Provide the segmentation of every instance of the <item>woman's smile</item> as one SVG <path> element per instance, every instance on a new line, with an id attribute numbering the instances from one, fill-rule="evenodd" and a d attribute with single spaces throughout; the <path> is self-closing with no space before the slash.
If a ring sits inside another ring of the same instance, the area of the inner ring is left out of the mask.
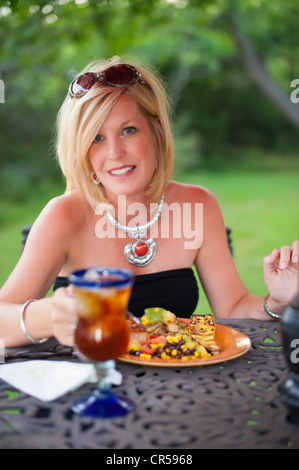
<path id="1" fill-rule="evenodd" d="M 109 172 L 112 177 L 116 177 L 120 178 L 130 176 L 133 172 L 136 167 L 136 165 L 131 165 L 133 166 L 125 166 L 119 167 L 109 170 Z"/>

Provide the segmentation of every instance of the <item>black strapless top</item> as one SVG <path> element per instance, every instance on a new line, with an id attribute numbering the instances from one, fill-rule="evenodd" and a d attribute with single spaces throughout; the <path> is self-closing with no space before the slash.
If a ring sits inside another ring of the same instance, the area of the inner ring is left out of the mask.
<path id="1" fill-rule="evenodd" d="M 198 285 L 192 268 L 183 268 L 147 274 L 137 275 L 136 274 L 128 309 L 136 316 L 142 316 L 145 308 L 152 307 L 162 307 L 172 312 L 179 317 L 189 318 L 196 308 L 198 301 Z M 54 290 L 60 287 L 66 287 L 68 284 L 68 279 L 65 277 L 58 277 L 53 288 Z"/>

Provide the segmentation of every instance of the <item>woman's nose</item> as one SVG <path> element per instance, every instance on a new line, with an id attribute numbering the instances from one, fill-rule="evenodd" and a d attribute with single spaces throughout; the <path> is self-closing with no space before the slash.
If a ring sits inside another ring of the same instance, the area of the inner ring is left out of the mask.
<path id="1" fill-rule="evenodd" d="M 124 155 L 124 149 L 120 138 L 114 138 L 109 140 L 109 158 L 115 160 L 116 160 L 123 157 Z"/>

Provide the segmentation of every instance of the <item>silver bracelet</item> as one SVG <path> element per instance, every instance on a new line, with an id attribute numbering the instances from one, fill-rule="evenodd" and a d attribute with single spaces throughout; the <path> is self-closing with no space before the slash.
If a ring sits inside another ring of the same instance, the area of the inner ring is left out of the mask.
<path id="1" fill-rule="evenodd" d="M 269 297 L 269 293 L 264 299 L 263 306 L 264 311 L 271 317 L 277 320 L 281 319 L 282 316 L 273 312 L 268 308 L 267 301 Z"/>
<path id="2" fill-rule="evenodd" d="M 38 344 L 43 343 L 48 340 L 48 338 L 44 338 L 40 340 L 36 340 L 31 337 L 27 331 L 24 321 L 24 315 L 27 308 L 30 303 L 36 301 L 36 299 L 31 299 L 33 300 L 28 300 L 23 306 L 21 311 L 20 322 L 21 327 L 22 331 L 28 340 L 34 344 Z"/>

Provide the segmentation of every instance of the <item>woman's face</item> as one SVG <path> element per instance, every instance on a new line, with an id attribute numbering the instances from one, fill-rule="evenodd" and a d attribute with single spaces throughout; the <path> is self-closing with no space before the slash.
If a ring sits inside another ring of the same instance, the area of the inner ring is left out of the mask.
<path id="1" fill-rule="evenodd" d="M 148 122 L 133 98 L 125 94 L 120 97 L 101 127 L 90 148 L 88 153 L 88 157 L 94 170 L 105 189 L 106 196 L 112 203 L 116 195 L 126 195 L 129 199 L 133 200 L 143 201 L 145 192 L 153 177 L 156 168 L 157 160 L 157 149 L 156 138 L 151 130 Z"/>

